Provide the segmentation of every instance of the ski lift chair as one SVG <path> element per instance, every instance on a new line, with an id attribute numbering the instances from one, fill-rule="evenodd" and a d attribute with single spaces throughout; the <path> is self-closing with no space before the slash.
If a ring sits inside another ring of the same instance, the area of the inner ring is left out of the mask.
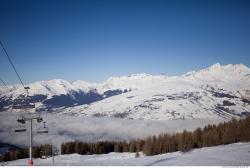
<path id="1" fill-rule="evenodd" d="M 43 127 L 38 129 L 37 133 L 41 134 L 44 133 L 48 133 L 49 132 L 48 129 L 45 124 L 47 123 L 45 122 L 43 122 Z"/>
<path id="2" fill-rule="evenodd" d="M 25 124 L 25 120 L 23 119 L 17 119 L 18 125 L 15 129 L 14 132 L 23 132 L 27 131 L 26 127 L 22 124 Z"/>
<path id="3" fill-rule="evenodd" d="M 38 124 L 39 123 L 43 121 L 44 120 L 40 117 L 38 118 L 37 119 Z"/>
<path id="4" fill-rule="evenodd" d="M 24 127 L 22 128 L 23 127 L 19 127 L 17 128 L 13 131 L 18 132 L 24 132 L 28 130 Z"/>

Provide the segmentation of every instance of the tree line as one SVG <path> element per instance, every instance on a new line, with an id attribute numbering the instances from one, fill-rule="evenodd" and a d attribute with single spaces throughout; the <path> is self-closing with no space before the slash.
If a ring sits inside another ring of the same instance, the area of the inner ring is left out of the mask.
<path id="1" fill-rule="evenodd" d="M 90 143 L 78 141 L 76 141 L 64 143 L 61 146 L 61 154 L 67 154 L 76 153 L 84 155 L 85 154 L 106 154 L 112 152 L 136 152 L 141 151 L 144 144 L 144 141 L 142 140 L 137 140 L 135 141 L 128 142 L 126 141 L 122 141 L 118 142 L 114 141 L 102 141 L 94 143 Z"/>
<path id="2" fill-rule="evenodd" d="M 192 149 L 233 143 L 240 142 L 250 142 L 250 117 L 246 118 L 237 120 L 238 119 L 232 119 L 231 121 L 218 124 L 219 125 L 208 125 L 203 128 L 198 128 L 193 131 L 189 131 L 185 130 L 181 132 L 172 134 L 167 133 L 156 136 L 151 136 L 143 140 L 123 141 L 118 142 L 116 141 L 101 141 L 93 143 L 90 143 L 78 141 L 69 142 L 61 144 L 61 154 L 67 154 L 76 153 L 84 155 L 85 154 L 105 154 L 111 152 L 138 152 L 142 151 L 146 155 L 153 155 L 166 153 L 171 152 L 179 151 L 186 152 Z"/>
<path id="3" fill-rule="evenodd" d="M 20 159 L 28 158 L 29 156 L 29 149 L 25 148 L 21 148 L 19 149 L 15 149 L 17 150 L 10 151 L 0 156 L 0 160 L 1 162 L 4 161 L 4 162 L 9 161 Z M 52 155 L 52 145 L 50 144 L 46 144 L 38 146 L 32 148 L 32 154 L 33 158 L 38 158 L 42 156 L 46 156 L 47 157 Z"/>

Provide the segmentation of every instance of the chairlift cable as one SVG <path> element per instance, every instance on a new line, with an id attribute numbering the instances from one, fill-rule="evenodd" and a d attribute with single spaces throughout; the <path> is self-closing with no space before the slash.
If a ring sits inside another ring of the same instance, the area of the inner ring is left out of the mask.
<path id="1" fill-rule="evenodd" d="M 0 44 L 3 49 L 5 53 L 8 58 L 8 59 L 14 70 L 20 82 L 25 90 L 26 90 L 22 80 L 15 67 L 8 53 L 7 52 L 7 51 L 4 46 L 1 40 L 0 39 Z"/>
<path id="2" fill-rule="evenodd" d="M 1 77 L 0 76 L 0 80 L 4 86 L 8 89 L 8 87 L 4 81 L 3 81 Z"/>

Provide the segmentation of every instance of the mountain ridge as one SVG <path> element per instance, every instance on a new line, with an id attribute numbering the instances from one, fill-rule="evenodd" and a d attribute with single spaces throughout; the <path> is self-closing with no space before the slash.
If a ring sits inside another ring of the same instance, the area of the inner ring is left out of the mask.
<path id="1" fill-rule="evenodd" d="M 89 83 L 85 81 L 78 81 L 71 83 L 61 79 L 56 79 L 48 81 L 41 81 L 30 84 L 30 94 L 40 111 L 54 111 L 63 109 L 62 113 L 69 113 L 78 115 L 103 116 L 137 119 L 148 119 L 173 118 L 171 119 L 182 118 L 213 117 L 217 116 L 222 117 L 238 117 L 250 114 L 250 101 L 249 97 L 250 87 L 250 77 L 250 69 L 242 64 L 235 64 L 221 65 L 217 63 L 207 68 L 197 71 L 192 71 L 180 76 L 154 75 L 144 73 L 108 78 L 104 83 Z M 0 109 L 5 110 L 11 108 L 12 100 L 25 93 L 23 88 L 13 86 L 7 94 L 0 93 Z"/>
<path id="2" fill-rule="evenodd" d="M 234 72 L 233 74 L 235 75 L 239 75 L 239 73 L 247 72 L 249 74 L 245 74 L 250 76 L 250 72 L 250 68 L 249 68 L 243 64 L 232 64 L 222 65 L 218 63 L 217 63 L 205 68 L 200 70 L 194 71 L 190 71 L 179 76 L 159 75 L 153 75 L 145 73 L 140 73 L 128 75 L 124 75 L 116 77 L 110 77 L 106 80 L 103 82 L 99 83 L 95 83 L 89 82 L 82 80 L 78 80 L 74 82 L 71 83 L 66 80 L 62 79 L 57 79 L 47 80 L 37 81 L 26 85 L 29 86 L 34 84 L 38 85 L 39 84 L 45 87 L 49 85 L 53 86 L 54 85 L 58 86 L 58 90 L 62 89 L 63 85 L 68 87 L 63 87 L 68 90 L 72 90 L 77 91 L 75 90 L 87 91 L 96 89 L 100 91 L 100 93 L 102 88 L 105 92 L 105 89 L 111 89 L 107 87 L 110 85 L 116 85 L 113 83 L 126 80 L 138 80 L 148 78 L 163 79 L 170 78 L 187 77 L 193 75 L 201 74 L 204 75 L 204 73 L 220 73 L 225 71 Z M 16 85 L 9 85 L 8 87 L 14 88 L 18 88 L 22 86 L 18 84 Z M 67 92 L 63 91 L 58 93 L 56 94 L 67 94 L 65 93 Z M 1 90 L 5 90 L 4 87 L 1 88 Z M 116 88 L 118 87 L 113 86 Z"/>

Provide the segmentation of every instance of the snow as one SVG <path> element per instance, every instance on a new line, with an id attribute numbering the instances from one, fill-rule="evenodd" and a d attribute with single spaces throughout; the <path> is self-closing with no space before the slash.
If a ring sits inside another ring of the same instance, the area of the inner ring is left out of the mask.
<path id="1" fill-rule="evenodd" d="M 87 91 L 90 89 L 94 89 L 98 90 L 98 92 L 102 93 L 108 90 L 113 90 L 120 89 L 122 90 L 127 89 L 138 90 L 136 89 L 146 88 L 158 83 L 164 83 L 172 80 L 173 79 L 181 79 L 192 80 L 196 79 L 194 82 L 208 81 L 214 79 L 226 81 L 232 81 L 236 79 L 242 78 L 243 76 L 250 75 L 250 68 L 249 68 L 242 64 L 235 64 L 221 65 L 217 63 L 209 67 L 198 71 L 190 71 L 183 75 L 179 76 L 156 75 L 152 75 L 144 73 L 138 74 L 134 74 L 126 76 L 115 77 L 111 77 L 102 83 L 90 83 L 85 81 L 79 80 L 73 83 L 69 83 L 69 82 L 61 79 L 57 79 L 46 81 L 39 81 L 28 85 L 32 88 L 30 90 L 31 94 L 39 94 L 43 93 L 52 94 L 66 94 L 71 91 L 75 91 L 80 90 Z M 20 94 L 24 92 L 20 84 L 19 85 L 11 86 L 10 85 L 12 94 Z M 1 93 L 7 88 L 1 87 Z"/>
<path id="2" fill-rule="evenodd" d="M 202 81 L 206 81 L 206 82 L 210 81 L 219 82 L 232 82 L 236 80 L 237 81 L 245 75 L 250 74 L 250 70 L 249 68 L 242 64 L 235 64 L 221 65 L 218 63 L 215 64 L 207 68 L 197 71 L 192 71 L 187 73 L 182 76 L 184 77 L 188 77 L 188 79 Z"/>
<path id="3" fill-rule="evenodd" d="M 72 84 L 79 89 L 78 90 L 86 92 L 88 92 L 95 89 L 98 84 L 96 83 L 90 83 L 85 81 L 79 80 L 76 81 Z"/>
<path id="4" fill-rule="evenodd" d="M 65 94 L 63 95 L 70 94 L 71 91 L 77 90 L 78 89 L 67 81 L 60 79 L 53 79 L 55 80 L 44 81 L 40 81 L 27 85 L 31 88 L 29 90 L 29 94 L 30 96 L 37 95 L 45 95 L 49 97 L 47 98 L 50 98 L 55 95 L 58 95 Z M 18 97 L 20 95 L 25 94 L 25 91 L 22 86 L 18 85 L 14 86 L 9 86 L 12 88 L 10 92 L 6 92 L 8 93 L 4 96 L 8 95 L 13 97 L 14 98 Z"/>
<path id="5" fill-rule="evenodd" d="M 183 118 L 188 119 L 197 118 L 226 118 L 237 117 L 244 111 L 250 111 L 250 105 L 242 102 L 241 98 L 248 94 L 250 87 L 250 80 L 241 80 L 241 76 L 236 76 L 228 81 L 221 81 L 221 79 L 226 80 L 227 78 L 222 78 L 220 74 L 211 76 L 211 83 L 199 78 L 205 74 L 200 74 L 198 73 L 194 76 L 176 77 L 167 77 L 167 80 L 161 76 L 147 78 L 146 81 L 142 82 L 144 86 L 138 87 L 130 85 L 130 87 L 137 88 L 136 90 L 112 97 L 87 105 L 72 107 L 60 111 L 65 114 L 73 114 L 79 116 L 102 116 L 115 117 L 119 116 L 132 119 L 153 120 L 157 120 L 178 119 Z M 234 106 L 227 106 L 230 112 L 223 115 L 220 115 L 216 106 L 226 100 L 235 104 Z M 238 98 L 216 97 L 212 94 L 213 90 L 215 92 L 228 94 L 236 96 Z M 196 80 L 192 80 L 195 76 Z M 210 89 L 214 87 L 214 90 Z"/>
<path id="6" fill-rule="evenodd" d="M 123 118 L 141 120 L 158 120 L 179 119 L 183 118 L 187 119 L 212 118 L 228 118 L 240 116 L 242 112 L 250 112 L 250 104 L 243 103 L 241 98 L 248 98 L 250 89 L 250 69 L 242 64 L 235 64 L 221 65 L 218 63 L 207 68 L 197 71 L 192 71 L 180 76 L 152 75 L 143 73 L 117 77 L 111 77 L 103 83 L 90 83 L 83 81 L 78 81 L 71 83 L 64 80 L 58 79 L 47 81 L 36 82 L 30 85 L 30 95 L 34 95 L 41 94 L 46 95 L 50 98 L 55 95 L 69 94 L 74 99 L 73 92 L 82 92 L 86 93 L 93 90 L 102 95 L 105 91 L 112 90 L 132 90 L 129 92 L 107 98 L 87 105 L 80 105 L 63 109 L 53 109 L 64 114 L 80 116 L 89 116 L 87 117 L 97 116 L 118 117 Z M 12 86 L 11 92 L 0 94 L 3 96 L 11 96 L 15 98 L 20 94 L 24 93 L 24 89 L 18 86 Z M 225 100 L 234 103 L 234 106 L 227 106 L 229 112 L 216 109 L 216 106 L 221 105 Z M 213 95 L 212 91 L 233 95 L 238 98 L 216 97 Z M 37 107 L 43 105 L 37 103 Z"/>
<path id="7" fill-rule="evenodd" d="M 111 77 L 103 83 L 102 83 L 98 86 L 97 87 L 97 91 L 98 89 L 99 93 L 103 93 L 108 90 L 114 90 L 118 89 L 123 90 L 127 89 L 127 90 L 131 89 L 132 90 L 136 90 L 149 87 L 156 83 L 160 83 L 164 81 L 166 78 L 166 76 L 158 75 L 155 76 L 143 73 L 139 74 L 133 74 L 128 76 L 112 77 Z"/>
<path id="8" fill-rule="evenodd" d="M 208 147 L 194 150 L 190 152 L 183 153 L 181 152 L 177 152 L 158 155 L 152 156 L 144 156 L 141 152 L 139 158 L 135 158 L 135 153 L 114 153 L 95 155 L 81 155 L 77 154 L 61 155 L 55 157 L 54 161 L 54 165 L 67 166 L 130 166 L 191 166 L 250 166 L 250 143 L 234 143 L 236 144 L 225 145 L 213 147 Z M 34 159 L 34 165 L 43 166 L 52 165 L 52 158 L 45 159 Z M 27 159 L 23 159 L 19 160 L 13 161 L 7 163 L 7 166 L 27 165 Z"/>

